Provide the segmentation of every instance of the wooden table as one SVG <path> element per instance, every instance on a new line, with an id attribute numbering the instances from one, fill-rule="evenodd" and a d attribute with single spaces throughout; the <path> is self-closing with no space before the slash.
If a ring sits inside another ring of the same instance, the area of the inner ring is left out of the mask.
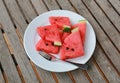
<path id="1" fill-rule="evenodd" d="M 0 83 L 19 83 L 23 82 L 24 83 L 39 83 L 37 82 L 44 83 L 93 83 L 104 83 L 108 82 L 115 83 L 120 83 L 120 0 L 0 0 Z M 35 65 L 34 64 L 27 56 L 25 51 L 23 47 L 23 38 L 25 30 L 28 24 L 38 15 L 51 10 L 62 9 L 73 11 L 85 17 L 92 25 L 95 31 L 97 38 L 97 43 L 95 51 L 92 58 L 91 59 L 88 63 L 89 67 L 90 68 L 86 71 L 79 69 L 74 71 L 63 73 L 56 73 L 50 72 L 43 70 Z"/>

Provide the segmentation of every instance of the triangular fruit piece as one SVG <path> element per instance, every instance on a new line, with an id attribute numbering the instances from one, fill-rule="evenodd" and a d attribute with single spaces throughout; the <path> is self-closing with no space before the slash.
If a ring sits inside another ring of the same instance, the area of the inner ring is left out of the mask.
<path id="1" fill-rule="evenodd" d="M 61 40 L 60 33 L 56 25 L 48 25 L 46 26 L 41 26 L 37 28 L 37 31 L 39 35 L 40 35 L 42 39 L 44 39 L 48 41 L 54 42 L 54 45 L 59 46 L 61 46 L 62 45 Z"/>
<path id="2" fill-rule="evenodd" d="M 55 46 L 54 45 L 52 42 L 43 40 L 44 39 L 40 39 L 36 45 L 36 50 L 39 51 L 41 50 L 44 51 L 48 53 L 52 53 L 57 54 L 59 50 L 59 47 Z"/>
<path id="3" fill-rule="evenodd" d="M 64 27 L 62 26 L 70 26 L 70 21 L 69 17 L 59 16 L 52 16 L 48 18 L 50 19 L 49 20 L 52 25 L 55 24 L 57 25 L 59 29 L 63 30 Z"/>
<path id="4" fill-rule="evenodd" d="M 76 31 L 72 33 L 67 37 L 65 39 L 60 51 L 60 59 L 64 60 L 67 59 L 79 57 L 84 55 L 84 52 L 82 43 L 81 38 L 79 34 L 80 34 L 79 30 Z"/>
<path id="5" fill-rule="evenodd" d="M 86 29 L 86 25 L 87 21 L 85 20 L 80 20 L 82 21 L 78 21 L 80 22 L 76 24 L 71 27 L 74 28 L 78 27 L 80 32 L 81 37 L 83 45 L 84 45 L 85 39 Z"/>

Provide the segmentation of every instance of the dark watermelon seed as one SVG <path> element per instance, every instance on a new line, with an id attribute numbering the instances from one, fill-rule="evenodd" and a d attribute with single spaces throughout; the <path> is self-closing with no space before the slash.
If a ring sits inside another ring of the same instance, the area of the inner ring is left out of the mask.
<path id="1" fill-rule="evenodd" d="M 66 46 L 66 50 L 69 50 L 68 46 L 67 48 Z"/>
<path id="2" fill-rule="evenodd" d="M 48 46 L 48 43 L 46 43 L 46 46 Z"/>
<path id="3" fill-rule="evenodd" d="M 71 50 L 74 51 L 73 47 Z"/>
<path id="4" fill-rule="evenodd" d="M 57 19 L 54 20 L 57 21 Z"/>
<path id="5" fill-rule="evenodd" d="M 45 28 L 44 30 L 46 31 L 48 29 Z"/>
<path id="6" fill-rule="evenodd" d="M 54 43 L 51 44 L 54 46 Z"/>

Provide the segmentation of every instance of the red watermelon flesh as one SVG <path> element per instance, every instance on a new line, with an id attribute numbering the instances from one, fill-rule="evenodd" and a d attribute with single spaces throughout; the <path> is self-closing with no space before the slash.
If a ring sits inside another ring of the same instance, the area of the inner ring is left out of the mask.
<path id="1" fill-rule="evenodd" d="M 53 42 L 61 42 L 60 33 L 56 25 L 48 25 L 46 26 L 41 26 L 37 28 L 37 30 L 38 34 L 42 37 L 40 38 Z"/>
<path id="2" fill-rule="evenodd" d="M 86 21 L 80 21 L 80 22 L 72 26 L 74 27 L 71 28 L 75 28 L 78 27 L 80 32 L 81 37 L 83 45 L 84 45 L 85 40 L 86 28 Z"/>
<path id="3" fill-rule="evenodd" d="M 57 54 L 59 50 L 59 47 L 53 45 L 53 43 L 49 41 L 46 41 L 42 39 L 40 39 L 36 45 L 36 50 L 39 51 L 41 50 L 47 52 L 48 53 L 52 53 Z"/>
<path id="4" fill-rule="evenodd" d="M 69 17 L 59 16 L 52 16 L 48 18 L 50 19 L 49 20 L 52 25 L 55 24 L 59 27 L 58 28 L 62 30 L 64 25 L 70 26 L 70 21 Z"/>
<path id="5" fill-rule="evenodd" d="M 72 33 L 67 37 L 66 37 L 63 44 L 61 48 L 60 54 L 60 58 L 63 60 L 70 58 L 74 58 L 79 57 L 84 55 L 84 52 L 81 38 L 79 34 L 81 33 L 78 31 L 77 31 Z"/>
<path id="6" fill-rule="evenodd" d="M 66 37 L 70 35 L 70 33 L 66 32 L 64 32 L 62 36 L 62 43 L 64 41 Z"/>

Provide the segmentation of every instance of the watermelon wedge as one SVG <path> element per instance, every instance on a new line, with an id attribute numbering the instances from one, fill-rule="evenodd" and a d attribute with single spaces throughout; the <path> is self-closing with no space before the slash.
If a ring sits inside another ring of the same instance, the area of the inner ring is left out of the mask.
<path id="1" fill-rule="evenodd" d="M 57 54 L 59 50 L 59 47 L 53 45 L 53 43 L 49 41 L 46 41 L 42 39 L 40 39 L 36 45 L 36 50 L 39 51 L 41 50 L 47 52 L 48 53 L 52 53 Z"/>
<path id="2" fill-rule="evenodd" d="M 78 21 L 80 22 L 76 24 L 71 27 L 74 28 L 78 27 L 79 29 L 82 41 L 83 46 L 84 45 L 85 39 L 86 29 L 86 25 L 87 21 L 85 20 L 80 20 L 82 21 Z"/>
<path id="3" fill-rule="evenodd" d="M 63 26 L 66 25 L 66 26 L 70 26 L 70 21 L 69 17 L 59 16 L 51 16 L 50 18 L 49 16 L 49 21 L 52 25 L 56 24 L 57 25 L 59 29 L 63 30 Z"/>
<path id="4" fill-rule="evenodd" d="M 66 37 L 60 51 L 60 59 L 63 60 L 70 58 L 74 58 L 79 57 L 84 55 L 84 52 L 82 42 L 80 35 L 80 33 L 78 29 L 77 31 L 70 34 L 70 35 Z"/>
<path id="5" fill-rule="evenodd" d="M 37 29 L 38 34 L 40 35 L 42 39 L 49 41 L 54 42 L 54 45 L 59 46 L 61 46 L 62 45 L 60 35 L 60 33 L 56 25 L 48 25 L 46 26 L 39 26 Z"/>

